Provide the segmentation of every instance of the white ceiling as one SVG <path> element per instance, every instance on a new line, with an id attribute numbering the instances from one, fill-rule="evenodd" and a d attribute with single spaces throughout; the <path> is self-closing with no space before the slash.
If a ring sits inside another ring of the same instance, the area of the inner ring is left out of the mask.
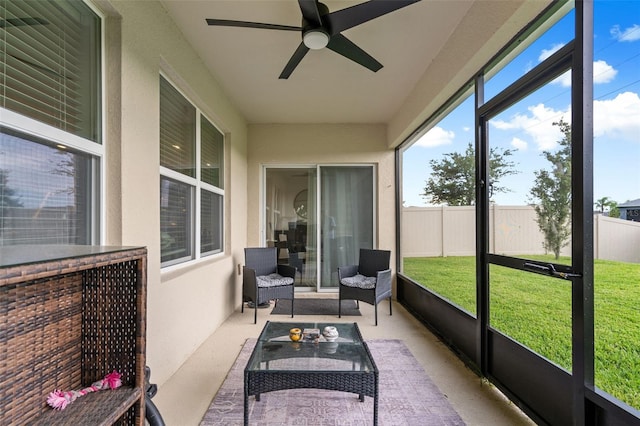
<path id="1" fill-rule="evenodd" d="M 327 49 L 309 52 L 287 80 L 277 78 L 301 40 L 301 35 L 295 32 L 247 28 L 208 26 L 204 18 L 237 20 L 296 26 L 301 25 L 301 14 L 297 0 L 161 0 L 165 8 L 236 106 L 250 123 L 388 123 L 403 104 L 430 65 L 454 32 L 466 30 L 458 25 L 471 10 L 474 3 L 482 2 L 483 7 L 499 9 L 506 2 L 479 0 L 424 0 L 345 31 L 344 35 L 383 64 L 383 68 L 375 73 Z M 362 2 L 324 0 L 330 11 L 339 10 Z"/>

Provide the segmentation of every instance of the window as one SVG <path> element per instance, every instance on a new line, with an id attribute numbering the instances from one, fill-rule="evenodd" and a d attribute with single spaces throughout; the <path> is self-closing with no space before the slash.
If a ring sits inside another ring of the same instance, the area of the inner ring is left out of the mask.
<path id="1" fill-rule="evenodd" d="M 62 0 L 54 2 L 14 1 L 0 2 L 0 127 L 0 246 L 22 244 L 99 244 L 99 181 L 100 165 L 103 154 L 101 124 L 101 19 L 87 4 L 78 1 Z"/>
<path id="2" fill-rule="evenodd" d="M 464 88 L 457 94 L 440 114 L 434 117 L 419 137 L 408 147 L 402 150 L 402 193 L 403 207 L 401 212 L 402 273 L 473 315 L 476 314 L 475 197 L 476 190 L 475 175 L 474 99 L 470 86 Z"/>
<path id="3" fill-rule="evenodd" d="M 81 2 L 68 0 L 55 2 L 25 1 L 0 2 L 0 18 L 4 24 L 0 27 L 0 56 L 3 64 L 0 74 L 3 89 L 0 93 L 0 106 L 7 109 L 91 141 L 100 143 L 100 30 L 100 19 L 90 8 Z"/>
<path id="4" fill-rule="evenodd" d="M 221 252 L 223 243 L 224 169 L 223 165 L 224 153 L 224 135 L 170 83 L 160 76 L 160 175 L 161 261 L 164 267 Z"/>

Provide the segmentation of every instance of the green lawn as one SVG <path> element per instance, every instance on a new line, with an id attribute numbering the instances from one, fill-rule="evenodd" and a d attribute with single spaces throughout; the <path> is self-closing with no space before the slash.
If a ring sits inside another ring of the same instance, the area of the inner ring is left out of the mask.
<path id="1" fill-rule="evenodd" d="M 594 265 L 596 381 L 597 386 L 635 408 L 640 408 L 640 264 L 596 260 Z M 497 266 L 490 265 L 491 326 L 517 340 L 567 370 L 571 372 L 571 282 Z M 475 315 L 475 257 L 435 257 L 431 258 L 404 258 L 404 273 L 464 309 Z M 552 262 L 553 256 L 525 256 L 528 258 Z M 553 263 L 570 263 L 568 258 Z"/>

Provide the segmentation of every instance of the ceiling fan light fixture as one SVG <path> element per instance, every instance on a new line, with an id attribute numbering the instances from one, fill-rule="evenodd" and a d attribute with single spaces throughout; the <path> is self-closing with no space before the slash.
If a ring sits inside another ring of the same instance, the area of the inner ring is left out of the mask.
<path id="1" fill-rule="evenodd" d="M 303 41 L 304 45 L 310 49 L 314 50 L 318 50 L 326 47 L 329 41 L 329 35 L 324 31 L 320 29 L 316 29 L 305 32 L 303 36 Z"/>

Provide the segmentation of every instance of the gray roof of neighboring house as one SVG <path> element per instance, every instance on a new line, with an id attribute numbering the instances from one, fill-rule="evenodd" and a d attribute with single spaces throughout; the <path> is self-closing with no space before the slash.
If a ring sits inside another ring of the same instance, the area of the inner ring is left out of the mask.
<path id="1" fill-rule="evenodd" d="M 640 199 L 636 199 L 634 200 L 628 201 L 624 203 L 618 204 L 617 207 L 640 207 Z"/>

